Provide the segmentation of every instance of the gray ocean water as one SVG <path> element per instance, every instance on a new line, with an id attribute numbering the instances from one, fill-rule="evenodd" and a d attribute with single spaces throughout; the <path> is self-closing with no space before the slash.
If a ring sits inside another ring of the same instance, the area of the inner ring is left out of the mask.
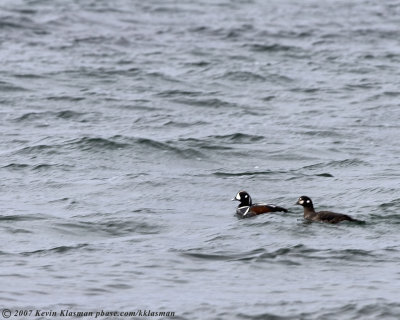
<path id="1" fill-rule="evenodd" d="M 400 319 L 400 192 L 400 103 L 400 1 L 236 0 L 167 1 L 106 0 L 3 0 L 0 4 L 0 245 L 0 308 L 14 310 L 129 311 L 143 310 L 176 312 L 174 319 Z M 301 208 L 293 205 L 301 194 L 312 198 L 316 208 L 341 212 L 366 221 L 365 225 L 304 223 Z M 241 220 L 234 216 L 236 203 L 229 201 L 241 189 L 247 190 L 256 201 L 265 201 L 289 208 L 291 212 Z M 24 319 L 55 319 L 47 315 Z"/>

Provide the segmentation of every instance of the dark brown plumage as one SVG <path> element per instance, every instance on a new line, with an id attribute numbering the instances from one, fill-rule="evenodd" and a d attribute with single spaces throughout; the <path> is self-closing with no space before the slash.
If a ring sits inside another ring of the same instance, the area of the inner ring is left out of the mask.
<path id="1" fill-rule="evenodd" d="M 255 216 L 260 214 L 276 212 L 288 212 L 288 210 L 282 207 L 276 206 L 271 204 L 267 204 L 261 203 L 252 204 L 252 200 L 249 194 L 245 191 L 241 191 L 231 200 L 235 200 L 240 202 L 236 211 L 236 214 L 242 218 L 246 218 Z"/>
<path id="2" fill-rule="evenodd" d="M 365 222 L 353 218 L 348 215 L 329 211 L 322 211 L 316 212 L 314 209 L 313 204 L 310 198 L 306 196 L 301 196 L 295 204 L 303 206 L 304 210 L 304 218 L 308 220 L 335 224 L 344 221 L 349 221 L 363 223 Z"/>

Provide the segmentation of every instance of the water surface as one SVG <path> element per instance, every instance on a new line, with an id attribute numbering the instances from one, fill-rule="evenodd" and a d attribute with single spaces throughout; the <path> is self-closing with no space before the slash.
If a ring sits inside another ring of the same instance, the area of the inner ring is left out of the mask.
<path id="1" fill-rule="evenodd" d="M 140 309 L 175 311 L 177 319 L 394 319 L 400 318 L 399 225 L 400 196 L 398 190 L 400 156 L 399 127 L 399 4 L 395 1 L 271 1 L 84 1 L 6 0 L 0 6 L 0 137 L 0 210 L 1 300 L 8 309 L 87 310 L 134 311 Z M 366 221 L 366 225 L 304 223 L 301 208 L 292 205 L 301 194 L 312 197 L 316 207 L 346 213 Z M 266 201 L 290 208 L 291 212 L 241 220 L 234 217 L 235 203 L 228 201 L 241 189 L 247 190 L 256 201 Z"/>

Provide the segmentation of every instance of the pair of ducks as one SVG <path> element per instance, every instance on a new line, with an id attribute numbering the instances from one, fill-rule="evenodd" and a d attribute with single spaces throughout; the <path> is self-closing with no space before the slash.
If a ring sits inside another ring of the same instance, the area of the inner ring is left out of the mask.
<path id="1" fill-rule="evenodd" d="M 253 204 L 250 195 L 245 191 L 241 191 L 231 200 L 235 200 L 240 202 L 238 207 L 235 213 L 242 218 L 246 218 L 255 216 L 261 214 L 265 213 L 278 212 L 288 212 L 288 210 L 282 207 L 270 204 L 260 203 Z M 315 221 L 330 223 L 338 223 L 342 221 L 362 222 L 364 221 L 357 220 L 345 214 L 342 214 L 329 211 L 325 211 L 315 212 L 312 200 L 306 196 L 301 196 L 295 204 L 303 206 L 304 210 L 304 218 L 308 220 Z"/>

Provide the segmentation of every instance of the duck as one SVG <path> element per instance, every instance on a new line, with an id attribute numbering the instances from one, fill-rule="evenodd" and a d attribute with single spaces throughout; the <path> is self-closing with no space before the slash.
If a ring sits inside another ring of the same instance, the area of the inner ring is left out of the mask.
<path id="1" fill-rule="evenodd" d="M 356 222 L 361 223 L 365 223 L 365 221 L 357 220 L 346 214 L 337 213 L 329 211 L 322 211 L 316 212 L 314 208 L 312 200 L 306 196 L 300 196 L 295 205 L 301 205 L 304 209 L 304 217 L 306 220 L 315 221 L 334 224 L 344 221 Z"/>
<path id="2" fill-rule="evenodd" d="M 239 201 L 239 204 L 236 210 L 237 215 L 242 218 L 247 218 L 255 216 L 266 213 L 279 212 L 287 212 L 289 211 L 285 208 L 271 204 L 261 203 L 257 203 L 253 204 L 252 199 L 248 192 L 244 191 L 239 191 L 236 195 L 231 201 Z"/>

